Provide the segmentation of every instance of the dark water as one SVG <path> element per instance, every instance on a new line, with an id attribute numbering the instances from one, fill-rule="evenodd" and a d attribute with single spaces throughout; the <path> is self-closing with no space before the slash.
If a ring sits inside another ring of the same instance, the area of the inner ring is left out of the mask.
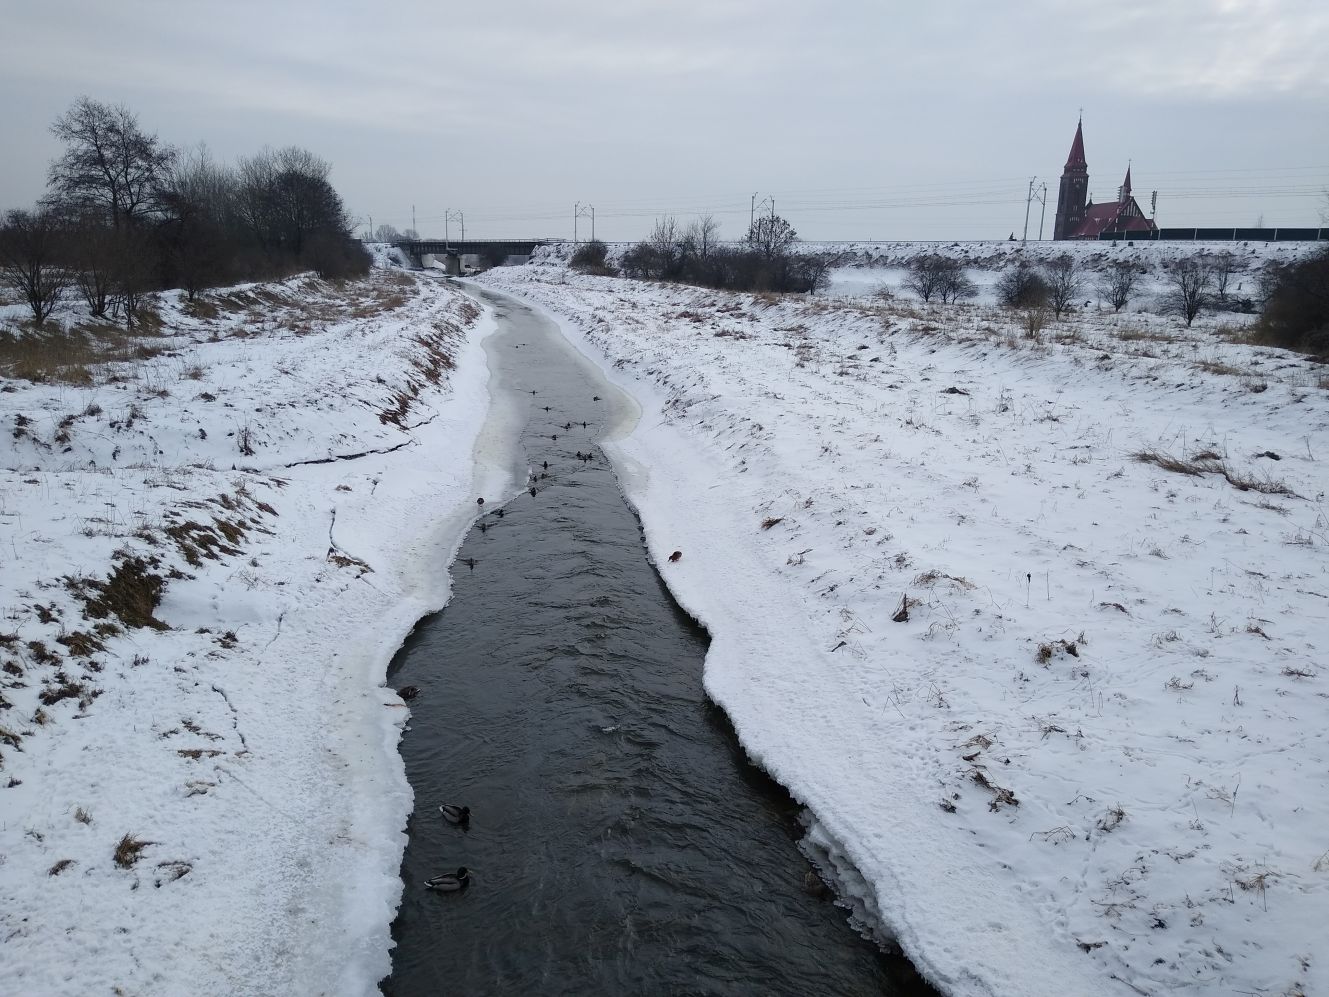
<path id="1" fill-rule="evenodd" d="M 394 974 L 383 984 L 388 995 L 929 994 L 904 960 L 886 956 L 847 926 L 845 912 L 804 887 L 809 866 L 796 847 L 798 808 L 777 785 L 748 764 L 723 714 L 706 699 L 700 682 L 707 635 L 678 609 L 645 557 L 639 524 L 625 504 L 597 441 L 612 417 L 613 396 L 573 361 L 544 320 L 510 299 L 494 297 L 509 328 L 490 342 L 495 375 L 524 406 L 521 442 L 537 476 L 535 497 L 525 493 L 469 533 L 454 569 L 455 591 L 446 611 L 422 622 L 389 673 L 394 686 L 420 686 L 402 749 L 417 801 L 403 867 L 405 894 L 395 929 Z M 461 865 L 473 871 L 468 891 L 443 896 L 422 888 L 425 878 Z M 440 802 L 466 803 L 474 811 L 469 831 L 451 827 L 437 813 Z"/>

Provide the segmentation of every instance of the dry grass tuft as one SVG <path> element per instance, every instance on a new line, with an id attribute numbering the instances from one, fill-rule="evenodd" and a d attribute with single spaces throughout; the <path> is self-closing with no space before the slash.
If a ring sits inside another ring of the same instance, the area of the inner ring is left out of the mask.
<path id="1" fill-rule="evenodd" d="M 48 876 L 56 876 L 74 864 L 73 859 L 61 859 L 51 866 L 48 870 Z"/>
<path id="2" fill-rule="evenodd" d="M 150 570 L 152 564 L 138 557 L 124 557 L 104 582 L 88 579 L 67 582 L 75 595 L 83 599 L 86 615 L 96 619 L 104 619 L 113 616 L 129 628 L 167 629 L 167 625 L 152 615 L 160 602 L 164 584 L 163 577 Z"/>
<path id="3" fill-rule="evenodd" d="M 784 517 L 767 517 L 761 522 L 760 527 L 763 530 L 768 530 L 782 522 Z"/>
<path id="4" fill-rule="evenodd" d="M 1056 654 L 1062 652 L 1073 657 L 1078 657 L 1078 645 L 1074 642 L 1059 639 L 1053 642 L 1039 643 L 1036 653 L 1036 661 L 1046 667 L 1050 666 L 1051 661 Z"/>
<path id="5" fill-rule="evenodd" d="M 131 869 L 140 857 L 143 850 L 154 842 L 135 838 L 132 834 L 126 833 L 119 842 L 114 851 L 114 862 L 123 869 Z"/>
<path id="6" fill-rule="evenodd" d="M 920 574 L 914 578 L 914 584 L 921 587 L 931 587 L 940 581 L 948 581 L 958 588 L 965 590 L 973 590 L 976 586 L 962 576 L 955 576 L 936 570 L 931 570 Z"/>
<path id="7" fill-rule="evenodd" d="M 1268 475 L 1234 470 L 1213 451 L 1202 451 L 1187 459 L 1178 458 L 1158 450 L 1143 450 L 1130 455 L 1138 462 L 1153 464 L 1165 470 L 1189 476 L 1201 476 L 1205 474 L 1221 474 L 1227 482 L 1240 491 L 1254 491 L 1259 493 L 1295 496 L 1295 492 L 1284 482 Z"/>

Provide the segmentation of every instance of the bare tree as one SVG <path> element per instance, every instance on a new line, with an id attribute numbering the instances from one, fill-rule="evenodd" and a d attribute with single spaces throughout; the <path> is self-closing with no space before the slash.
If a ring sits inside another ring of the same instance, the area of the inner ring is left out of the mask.
<path id="1" fill-rule="evenodd" d="M 63 232 L 57 214 L 47 208 L 34 211 L 10 210 L 0 231 L 0 278 L 22 296 L 32 313 L 35 324 L 40 327 L 54 310 L 69 282 L 68 272 L 59 262 Z"/>
<path id="2" fill-rule="evenodd" d="M 274 151 L 267 148 L 249 159 L 241 160 L 239 168 L 239 207 L 246 226 L 261 246 L 270 253 L 287 253 L 299 256 L 311 236 L 320 230 L 349 237 L 349 224 L 340 199 L 328 180 L 331 170 L 330 163 L 308 151 L 295 146 Z"/>
<path id="3" fill-rule="evenodd" d="M 126 329 L 132 331 L 140 321 L 143 305 L 154 284 L 154 259 L 151 242 L 146 232 L 131 230 L 122 230 L 114 235 L 113 265 L 110 272 L 112 292 L 112 311 L 124 317 Z"/>
<path id="4" fill-rule="evenodd" d="M 88 214 L 76 219 L 69 228 L 70 242 L 70 261 L 73 266 L 73 279 L 93 317 L 104 318 L 112 302 L 112 274 L 117 246 L 115 232 L 106 220 L 95 214 Z"/>
<path id="5" fill-rule="evenodd" d="M 1043 270 L 1047 288 L 1047 302 L 1053 311 L 1058 321 L 1078 297 L 1083 287 L 1083 272 L 1080 262 L 1069 254 L 1063 254 L 1045 263 Z"/>
<path id="6" fill-rule="evenodd" d="M 382 243 L 393 243 L 401 240 L 402 234 L 394 226 L 384 223 L 376 227 L 374 234 L 374 241 Z"/>
<path id="7" fill-rule="evenodd" d="M 1232 278 L 1241 269 L 1240 262 L 1234 253 L 1225 251 L 1215 255 L 1208 264 L 1213 277 L 1214 290 L 1219 303 L 1225 305 L 1228 301 L 1228 289 Z"/>
<path id="8" fill-rule="evenodd" d="M 660 279 L 671 280 L 678 278 L 684 259 L 685 251 L 681 229 L 673 216 L 665 216 L 657 219 L 647 242 L 655 264 L 656 274 Z"/>
<path id="9" fill-rule="evenodd" d="M 1188 328 L 1203 308 L 1209 304 L 1213 279 L 1213 275 L 1209 267 L 1200 259 L 1194 257 L 1176 261 L 1164 270 L 1164 279 L 1169 288 L 1164 300 L 1168 309 L 1182 315 Z"/>
<path id="10" fill-rule="evenodd" d="M 939 289 L 941 296 L 942 303 L 955 303 L 963 299 L 975 297 L 978 292 L 977 286 L 967 275 L 963 266 L 958 260 L 948 260 Z"/>
<path id="11" fill-rule="evenodd" d="M 771 214 L 758 217 L 752 223 L 746 237 L 746 242 L 767 261 L 773 261 L 786 257 L 792 244 L 797 240 L 797 233 L 787 221 L 779 216 Z"/>
<path id="12" fill-rule="evenodd" d="M 1139 281 L 1140 272 L 1132 261 L 1118 260 L 1110 264 L 1107 271 L 1097 279 L 1096 288 L 1101 298 L 1112 306 L 1115 312 L 1119 312 L 1133 297 Z"/>
<path id="13" fill-rule="evenodd" d="M 959 261 L 943 255 L 933 253 L 915 257 L 909 264 L 903 286 L 916 294 L 925 302 L 930 301 L 934 295 L 939 296 L 943 304 L 958 301 L 962 298 L 973 297 L 977 292 L 975 285 L 967 276 L 963 266 Z"/>
<path id="14" fill-rule="evenodd" d="M 710 213 L 694 219 L 689 225 L 685 233 L 685 237 L 690 243 L 695 253 L 700 259 L 705 260 L 711 256 L 719 240 L 719 223 Z"/>
<path id="15" fill-rule="evenodd" d="M 925 302 L 930 302 L 933 295 L 939 292 L 944 278 L 944 258 L 938 254 L 924 254 L 915 257 L 908 263 L 906 276 L 902 283 L 904 287 L 917 295 Z"/>
<path id="16" fill-rule="evenodd" d="M 176 153 L 140 128 L 136 116 L 123 105 L 110 106 L 83 96 L 51 126 L 52 133 L 66 146 L 65 152 L 49 167 L 48 184 L 55 199 L 69 203 L 102 208 L 114 228 L 128 227 L 158 208 L 162 181 Z"/>
<path id="17" fill-rule="evenodd" d="M 214 162 L 206 146 L 201 144 L 195 148 L 179 154 L 163 181 L 163 202 L 165 219 L 159 231 L 164 278 L 182 287 L 192 302 L 201 289 L 226 283 L 235 276 L 235 265 L 240 233 L 237 205 L 237 180 L 234 171 Z"/>
<path id="18" fill-rule="evenodd" d="M 825 290 L 830 287 L 832 274 L 835 269 L 843 264 L 845 254 L 833 253 L 796 254 L 792 259 L 792 276 L 801 289 L 811 293 Z"/>

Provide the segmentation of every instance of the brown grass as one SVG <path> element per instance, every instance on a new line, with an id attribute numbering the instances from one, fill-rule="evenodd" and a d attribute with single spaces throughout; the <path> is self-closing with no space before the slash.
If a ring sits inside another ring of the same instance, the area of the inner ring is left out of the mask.
<path id="1" fill-rule="evenodd" d="M 1213 360 L 1203 360 L 1192 364 L 1196 369 L 1208 373 L 1220 375 L 1236 376 L 1248 373 L 1241 369 L 1219 361 Z"/>
<path id="2" fill-rule="evenodd" d="M 98 369 L 114 363 L 129 363 L 158 355 L 161 349 L 143 342 L 147 327 L 132 335 L 111 323 L 89 322 L 68 329 L 26 333 L 15 337 L 0 335 L 0 374 L 37 383 L 58 383 L 89 386 L 97 379 Z"/>
<path id="3" fill-rule="evenodd" d="M 114 851 L 114 862 L 123 869 L 131 869 L 140 857 L 143 850 L 154 842 L 135 838 L 132 834 L 126 833 L 119 842 Z"/>
<path id="4" fill-rule="evenodd" d="M 67 585 L 76 596 L 83 599 L 86 614 L 95 619 L 105 619 L 113 616 L 130 629 L 140 628 L 167 629 L 167 625 L 153 616 L 154 611 L 160 603 L 164 582 L 163 577 L 150 570 L 153 565 L 139 557 L 124 557 L 104 582 L 91 579 L 68 580 Z"/>
<path id="5" fill-rule="evenodd" d="M 783 521 L 783 517 L 767 517 L 761 522 L 760 527 L 763 530 L 769 530 Z"/>

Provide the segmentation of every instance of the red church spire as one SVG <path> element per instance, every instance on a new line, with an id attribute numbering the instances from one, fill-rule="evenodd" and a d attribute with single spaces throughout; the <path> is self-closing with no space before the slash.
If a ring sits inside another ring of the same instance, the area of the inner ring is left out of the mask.
<path id="1" fill-rule="evenodd" d="M 1123 184 L 1119 191 L 1119 203 L 1125 203 L 1130 199 L 1132 186 L 1131 181 L 1131 169 L 1129 163 Z"/>
<path id="2" fill-rule="evenodd" d="M 1082 122 L 1077 120 L 1077 127 L 1072 146 L 1064 170 L 1081 169 L 1088 169 L 1084 151 L 1082 132 Z"/>

